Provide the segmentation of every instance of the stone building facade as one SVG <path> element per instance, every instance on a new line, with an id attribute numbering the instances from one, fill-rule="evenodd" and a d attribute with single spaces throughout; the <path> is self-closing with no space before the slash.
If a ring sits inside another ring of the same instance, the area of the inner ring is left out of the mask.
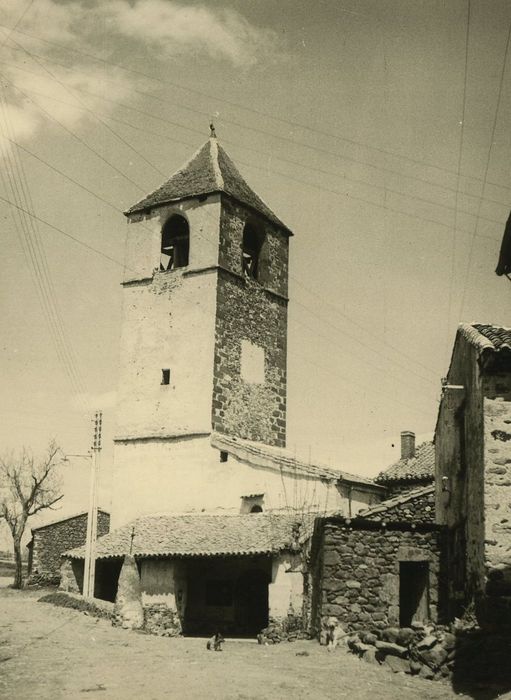
<path id="1" fill-rule="evenodd" d="M 62 562 L 62 554 L 71 548 L 84 545 L 86 540 L 88 512 L 82 512 L 32 529 L 32 539 L 28 545 L 29 549 L 28 576 L 31 581 L 54 583 L 58 583 L 60 579 L 60 570 Z M 98 538 L 108 533 L 110 528 L 110 514 L 104 510 L 98 509 L 97 528 Z"/>
<path id="2" fill-rule="evenodd" d="M 510 625 L 511 621 L 511 528 L 509 524 L 511 505 L 511 330 L 484 324 L 461 324 L 458 330 L 439 410 L 435 436 L 436 452 L 436 496 L 438 521 L 449 528 L 449 595 L 452 614 L 460 614 L 474 602 L 480 624 L 484 626 Z"/>
<path id="3" fill-rule="evenodd" d="M 412 622 L 443 622 L 446 618 L 446 589 L 445 532 L 434 521 L 434 490 L 431 485 L 396 497 L 364 511 L 353 519 L 333 516 L 317 520 L 310 555 L 312 597 L 312 630 L 319 632 L 324 619 L 335 615 L 348 630 L 379 630 L 390 627 L 409 627 Z"/>

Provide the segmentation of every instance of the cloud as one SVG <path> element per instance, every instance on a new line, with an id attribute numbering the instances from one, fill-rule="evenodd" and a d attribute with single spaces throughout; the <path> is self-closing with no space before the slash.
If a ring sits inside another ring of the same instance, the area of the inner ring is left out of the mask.
<path id="1" fill-rule="evenodd" d="M 109 18 L 110 28 L 134 40 L 146 42 L 167 55 L 186 52 L 204 53 L 215 59 L 224 59 L 239 67 L 248 67 L 253 65 L 264 56 L 266 61 L 273 52 L 277 37 L 272 30 L 255 27 L 240 14 L 231 9 L 220 9 L 215 11 L 205 6 L 188 6 L 165 0 L 138 0 L 132 5 L 120 0 L 112 0 L 103 5 L 102 10 Z"/>
<path id="2" fill-rule="evenodd" d="M 0 155 L 10 143 L 1 137 L 6 136 L 16 141 L 29 139 L 53 123 L 51 117 L 69 129 L 77 129 L 95 119 L 94 114 L 106 115 L 115 109 L 115 101 L 129 99 L 142 80 L 105 62 L 100 64 L 85 54 L 108 58 L 108 51 L 115 52 L 116 48 L 151 48 L 158 58 L 168 58 L 179 54 L 204 55 L 214 60 L 220 60 L 245 70 L 262 60 L 268 62 L 276 55 L 277 37 L 272 30 L 254 26 L 238 12 L 231 9 L 212 9 L 206 6 L 188 6 L 168 0 L 101 0 L 62 3 L 57 0 L 36 0 L 24 15 L 19 0 L 3 0 L 0 6 L 0 136 Z M 77 54 L 65 50 L 66 45 L 83 53 Z M 23 34 L 9 29 L 16 26 Z M 108 95 L 108 100 L 102 100 L 100 94 Z"/>
<path id="3" fill-rule="evenodd" d="M 63 4 L 50 0 L 37 0 L 23 13 L 26 3 L 22 4 L 19 0 L 2 0 L 0 11 L 0 20 L 3 37 L 0 37 L 0 45 L 10 32 L 10 28 L 17 26 L 23 31 L 36 36 L 47 41 L 52 41 L 64 44 L 76 41 L 77 33 L 72 26 L 79 24 L 80 20 L 84 13 L 84 9 L 80 3 L 74 2 Z M 40 48 L 41 42 L 24 35 L 23 40 L 24 46 Z M 19 40 L 19 35 L 12 31 L 11 35 L 14 39 Z"/>

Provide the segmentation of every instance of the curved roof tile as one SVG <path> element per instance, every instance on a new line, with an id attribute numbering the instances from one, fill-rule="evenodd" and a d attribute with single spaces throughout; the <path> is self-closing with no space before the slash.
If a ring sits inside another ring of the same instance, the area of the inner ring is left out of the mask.
<path id="1" fill-rule="evenodd" d="M 423 443 L 416 448 L 414 457 L 406 459 L 401 459 L 386 470 L 382 472 L 376 477 L 375 482 L 381 484 L 400 481 L 411 482 L 417 481 L 434 480 L 435 472 L 435 448 L 433 442 L 428 441 Z"/>
<path id="2" fill-rule="evenodd" d="M 213 556 L 266 554 L 295 548 L 304 539 L 305 531 L 310 532 L 315 515 L 283 514 L 222 515 L 193 514 L 177 515 L 147 515 L 127 524 L 98 539 L 96 545 L 96 559 L 120 557 L 130 553 L 142 557 L 171 556 Z M 65 556 L 77 559 L 84 559 L 85 547 L 79 547 L 66 552 Z"/>

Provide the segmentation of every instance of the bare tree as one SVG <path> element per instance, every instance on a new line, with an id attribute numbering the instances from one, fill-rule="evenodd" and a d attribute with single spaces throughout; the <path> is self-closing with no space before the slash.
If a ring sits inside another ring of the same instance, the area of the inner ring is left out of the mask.
<path id="1" fill-rule="evenodd" d="M 40 460 L 36 460 L 30 451 L 24 447 L 18 455 L 13 454 L 0 456 L 0 518 L 5 520 L 11 532 L 13 543 L 15 559 L 15 569 L 14 588 L 21 588 L 23 584 L 21 543 L 28 518 L 45 509 L 50 509 L 63 498 L 60 480 L 57 470 L 61 460 L 59 455 L 60 450 L 55 441 L 51 441 L 44 455 Z"/>

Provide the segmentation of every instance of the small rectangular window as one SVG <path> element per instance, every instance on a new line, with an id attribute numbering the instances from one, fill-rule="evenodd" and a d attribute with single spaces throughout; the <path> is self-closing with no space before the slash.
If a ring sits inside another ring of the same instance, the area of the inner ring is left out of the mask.
<path id="1" fill-rule="evenodd" d="M 162 385 L 169 385 L 170 381 L 170 369 L 162 369 L 162 373 L 161 382 Z"/>
<path id="2" fill-rule="evenodd" d="M 225 451 L 220 451 L 220 462 L 227 462 L 228 460 L 228 453 Z"/>

